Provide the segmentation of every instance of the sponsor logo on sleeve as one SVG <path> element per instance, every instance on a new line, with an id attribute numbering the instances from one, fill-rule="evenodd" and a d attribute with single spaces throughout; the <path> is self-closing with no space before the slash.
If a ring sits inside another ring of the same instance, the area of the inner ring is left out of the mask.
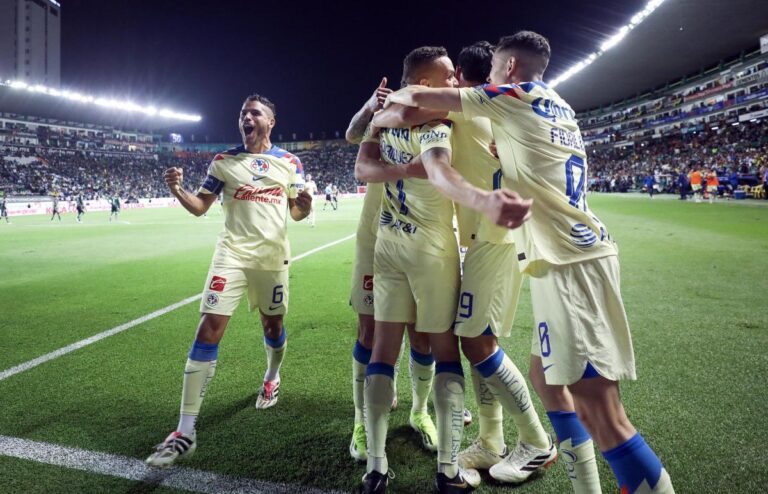
<path id="1" fill-rule="evenodd" d="M 373 276 L 371 275 L 364 275 L 363 278 L 363 289 L 367 291 L 372 291 L 373 289 Z"/>
<path id="2" fill-rule="evenodd" d="M 226 278 L 221 277 L 217 276 L 213 276 L 209 285 L 209 290 L 217 292 L 223 292 L 226 284 Z"/>

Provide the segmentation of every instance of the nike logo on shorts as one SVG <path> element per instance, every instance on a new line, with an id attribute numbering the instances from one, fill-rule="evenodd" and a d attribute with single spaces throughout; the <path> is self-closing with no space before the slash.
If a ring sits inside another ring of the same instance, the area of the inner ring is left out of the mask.
<path id="1" fill-rule="evenodd" d="M 281 306 L 282 305 L 278 305 L 276 306 L 269 306 L 269 310 L 272 311 L 279 309 Z"/>
<path id="2" fill-rule="evenodd" d="M 555 364 L 551 364 L 549 365 L 544 367 L 543 370 L 545 372 Z"/>

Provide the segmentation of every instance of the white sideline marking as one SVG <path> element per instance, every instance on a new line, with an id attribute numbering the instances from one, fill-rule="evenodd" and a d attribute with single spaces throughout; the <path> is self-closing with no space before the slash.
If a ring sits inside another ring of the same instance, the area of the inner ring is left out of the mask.
<path id="1" fill-rule="evenodd" d="M 197 294 L 141 317 L 56 350 L 8 369 L 0 372 L 0 381 L 4 380 L 19 373 L 26 371 L 44 363 L 129 329 L 196 301 L 201 298 L 201 294 Z M 325 244 L 305 252 L 293 258 L 292 262 L 298 261 L 313 254 L 341 243 L 355 237 L 355 233 L 335 241 Z"/>
<path id="2" fill-rule="evenodd" d="M 276 483 L 246 478 L 238 478 L 216 473 L 177 466 L 162 470 L 146 466 L 142 460 L 122 456 L 18 438 L 0 435 L 0 455 L 104 475 L 199 493 L 212 494 L 234 493 L 267 494 L 289 494 L 294 493 L 317 494 L 340 494 L 340 491 L 329 491 L 297 484 Z"/>

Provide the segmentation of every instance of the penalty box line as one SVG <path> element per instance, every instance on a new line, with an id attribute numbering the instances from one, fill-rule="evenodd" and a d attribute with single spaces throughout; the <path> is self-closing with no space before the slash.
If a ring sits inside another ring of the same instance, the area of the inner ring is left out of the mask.
<path id="1" fill-rule="evenodd" d="M 40 365 L 124 331 L 166 314 L 200 299 L 202 294 L 197 294 L 141 317 L 66 346 L 0 372 L 0 381 L 31 369 Z M 356 237 L 354 233 L 345 237 L 309 250 L 293 258 L 293 263 L 321 251 Z"/>
<path id="2" fill-rule="evenodd" d="M 292 484 L 264 481 L 248 478 L 236 477 L 200 470 L 175 466 L 164 470 L 148 467 L 142 460 L 113 454 L 91 451 L 48 443 L 0 435 L 0 456 L 10 457 L 102 475 L 114 477 L 192 492 L 210 494 L 236 493 L 241 494 L 290 494 L 294 493 L 315 494 L 341 494 L 340 491 L 328 491 L 298 484 Z"/>

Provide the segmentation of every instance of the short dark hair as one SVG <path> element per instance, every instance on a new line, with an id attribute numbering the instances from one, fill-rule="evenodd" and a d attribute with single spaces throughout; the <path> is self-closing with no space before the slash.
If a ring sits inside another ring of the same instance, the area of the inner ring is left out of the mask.
<path id="1" fill-rule="evenodd" d="M 536 75 L 542 75 L 546 69 L 551 55 L 551 50 L 548 40 L 543 36 L 532 31 L 519 31 L 513 35 L 501 37 L 497 45 L 497 51 L 503 51 L 507 50 L 514 51 L 521 60 L 524 68 Z"/>
<path id="2" fill-rule="evenodd" d="M 247 97 L 243 103 L 243 105 L 249 102 L 255 101 L 260 103 L 269 108 L 272 112 L 274 117 L 276 114 L 276 108 L 275 104 L 266 97 L 256 93 L 253 93 Z"/>
<path id="3" fill-rule="evenodd" d="M 411 51 L 405 58 L 403 62 L 403 69 L 402 84 L 404 85 L 416 81 L 420 71 L 428 64 L 439 58 L 448 56 L 447 50 L 443 47 L 426 46 L 422 46 Z"/>
<path id="4" fill-rule="evenodd" d="M 469 81 L 482 83 L 486 82 L 490 74 L 491 69 L 494 46 L 490 43 L 486 41 L 478 41 L 469 46 L 463 48 L 459 54 L 457 59 L 457 63 L 465 80 Z"/>

